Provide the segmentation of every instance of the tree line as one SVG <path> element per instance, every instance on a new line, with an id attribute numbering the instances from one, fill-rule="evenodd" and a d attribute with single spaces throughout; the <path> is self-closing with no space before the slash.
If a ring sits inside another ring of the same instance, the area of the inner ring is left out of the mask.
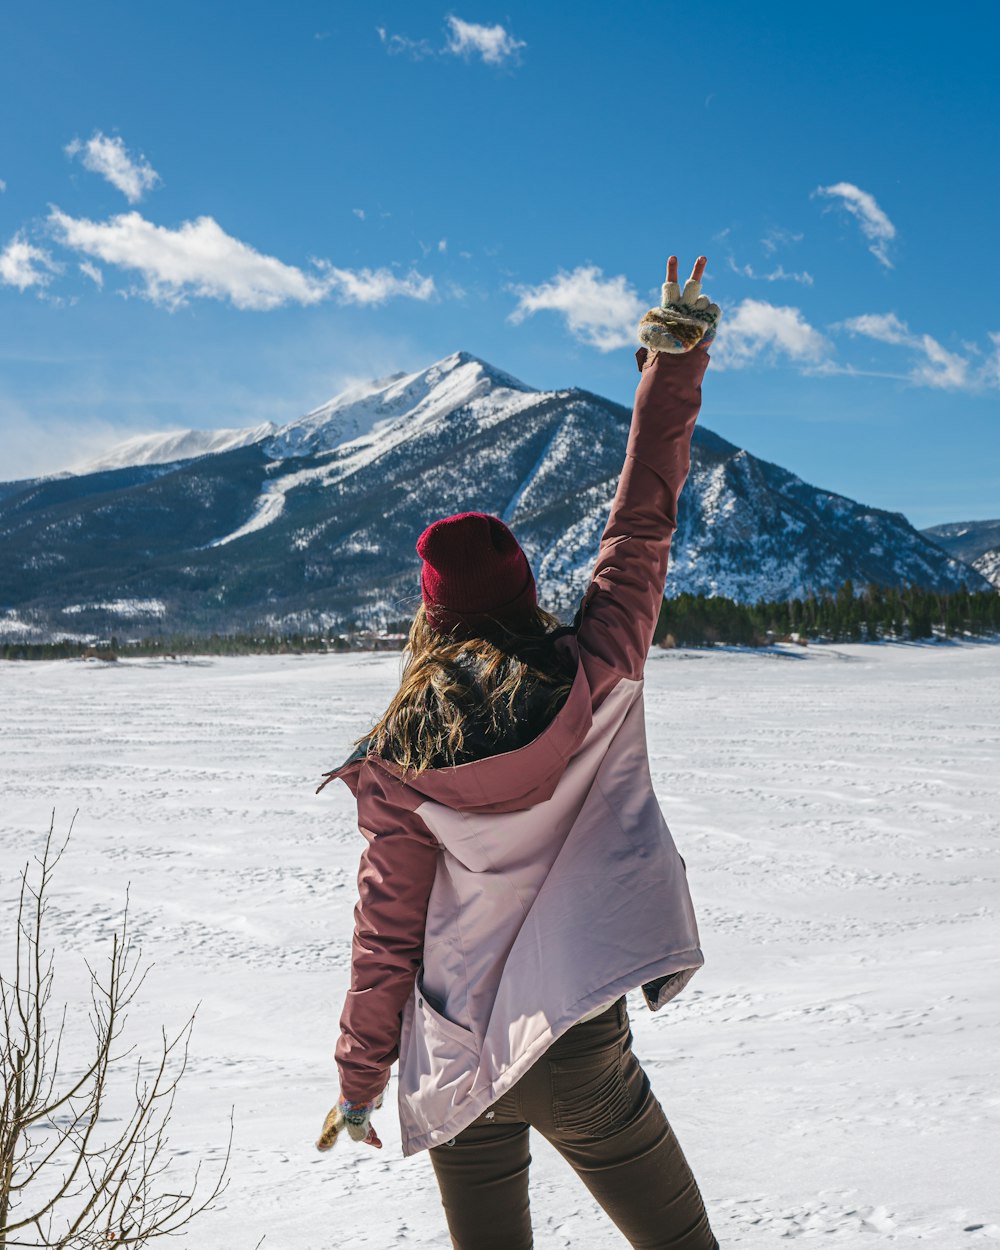
<path id="1" fill-rule="evenodd" d="M 759 646 L 778 640 L 838 642 L 853 641 L 917 641 L 940 637 L 983 636 L 1000 633 L 1000 594 L 994 591 L 937 592 L 911 586 L 891 588 L 869 584 L 858 591 L 848 579 L 835 591 L 826 590 L 799 598 L 739 603 L 723 596 L 683 593 L 664 600 L 653 641 L 660 646 L 729 644 Z M 0 658 L 33 660 L 71 658 L 161 657 L 323 653 L 371 650 L 399 650 L 404 646 L 409 621 L 396 622 L 391 633 L 363 631 L 341 633 L 253 631 L 203 635 L 156 635 L 120 641 L 116 635 L 97 643 L 69 640 L 44 643 L 8 642 L 0 645 Z"/>
<path id="2" fill-rule="evenodd" d="M 837 589 L 781 600 L 759 600 L 752 604 L 738 603 L 726 597 L 684 593 L 664 600 L 653 641 L 661 646 L 731 644 L 758 646 L 779 639 L 808 640 L 830 642 L 865 641 L 918 641 L 939 637 L 983 636 L 1000 632 L 1000 594 L 994 591 L 970 591 L 965 586 L 953 592 L 937 592 L 913 586 L 885 587 L 869 584 L 857 591 L 849 578 Z"/>
<path id="3" fill-rule="evenodd" d="M 50 642 L 11 642 L 0 645 L 0 659 L 29 660 L 79 658 L 114 660 L 119 657 L 172 659 L 189 656 L 236 656 L 343 652 L 378 650 L 401 650 L 405 635 L 382 635 L 367 631 L 348 634 L 250 631 L 227 634 L 214 633 L 202 635 L 168 634 L 120 640 L 116 635 L 98 642 L 67 639 Z"/>

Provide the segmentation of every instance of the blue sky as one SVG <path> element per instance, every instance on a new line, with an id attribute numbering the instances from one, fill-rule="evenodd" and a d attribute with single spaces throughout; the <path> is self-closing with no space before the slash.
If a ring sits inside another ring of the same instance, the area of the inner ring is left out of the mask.
<path id="1" fill-rule="evenodd" d="M 579 385 L 628 403 L 636 383 L 631 343 L 638 314 L 657 298 L 667 254 L 679 254 L 683 278 L 701 251 L 710 257 L 704 288 L 725 310 L 705 388 L 701 423 L 813 483 L 906 515 L 916 525 L 1000 515 L 1000 310 L 997 306 L 1000 100 L 994 80 L 1000 9 L 993 0 L 972 0 L 953 11 L 922 3 L 652 5 L 621 3 L 526 4 L 324 3 L 8 3 L 0 9 L 0 113 L 0 480 L 62 469 L 135 432 L 291 420 L 355 380 L 418 368 L 462 347 L 541 388 Z"/>

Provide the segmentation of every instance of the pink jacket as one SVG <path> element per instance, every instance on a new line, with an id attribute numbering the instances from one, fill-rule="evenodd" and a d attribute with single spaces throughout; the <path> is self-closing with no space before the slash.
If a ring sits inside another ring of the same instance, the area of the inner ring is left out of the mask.
<path id="1" fill-rule="evenodd" d="M 704 962 L 684 866 L 654 795 L 648 766 L 643 707 L 643 669 L 659 612 L 680 491 L 686 479 L 708 353 L 699 348 L 683 355 L 637 353 L 641 369 L 625 462 L 592 579 L 578 613 L 576 632 L 559 640 L 578 662 L 569 698 L 540 735 L 518 750 L 414 776 L 377 757 L 355 758 L 325 776 L 343 778 L 357 798 L 360 830 L 367 842 L 359 869 L 351 977 L 336 1052 L 343 1093 L 352 1100 L 370 1100 L 386 1086 L 392 1062 L 399 1060 L 398 1099 L 404 1157 L 451 1139 L 508 1090 L 562 1033 L 585 1016 L 640 985 L 652 1012 L 676 995 Z"/>

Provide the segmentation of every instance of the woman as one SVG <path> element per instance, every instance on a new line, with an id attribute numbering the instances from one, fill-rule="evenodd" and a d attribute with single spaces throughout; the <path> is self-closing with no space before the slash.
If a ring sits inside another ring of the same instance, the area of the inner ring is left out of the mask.
<path id="1" fill-rule="evenodd" d="M 644 738 L 642 673 L 660 608 L 678 497 L 689 470 L 689 449 L 719 311 L 699 290 L 707 259 L 700 257 L 681 295 L 672 255 L 661 304 L 640 323 L 639 381 L 623 470 L 592 578 L 571 628 L 538 609 L 531 569 L 514 536 L 500 520 L 477 512 L 450 517 L 431 525 L 420 538 L 422 605 L 413 624 L 401 687 L 376 727 L 322 784 L 340 776 L 355 794 L 366 847 L 361 859 L 350 984 L 336 1050 L 342 1093 L 316 1145 L 328 1150 L 344 1127 L 353 1139 L 381 1147 L 371 1122 L 397 1058 L 403 1154 L 429 1150 L 455 1250 L 525 1250 L 533 1244 L 528 1202 L 529 1127 L 533 1125 L 562 1153 L 633 1247 L 718 1250 L 696 1183 L 633 1048 L 625 995 L 639 986 L 652 1012 L 676 995 L 704 962 L 684 867 L 653 793 Z"/>

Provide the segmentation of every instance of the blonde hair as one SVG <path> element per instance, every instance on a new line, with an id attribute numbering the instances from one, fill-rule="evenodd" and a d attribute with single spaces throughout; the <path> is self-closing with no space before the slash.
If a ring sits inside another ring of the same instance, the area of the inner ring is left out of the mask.
<path id="1" fill-rule="evenodd" d="M 366 744 L 368 754 L 388 758 L 404 769 L 417 773 L 432 767 L 458 764 L 466 742 L 466 726 L 472 706 L 488 738 L 498 742 L 516 718 L 516 703 L 519 697 L 547 690 L 552 692 L 545 709 L 550 716 L 558 709 L 573 683 L 572 661 L 559 655 L 551 645 L 552 632 L 560 628 L 558 619 L 540 607 L 533 610 L 518 633 L 498 627 L 493 638 L 477 637 L 462 639 L 432 630 L 422 604 L 412 622 L 406 647 L 407 654 L 399 688 L 376 726 L 354 745 Z"/>

